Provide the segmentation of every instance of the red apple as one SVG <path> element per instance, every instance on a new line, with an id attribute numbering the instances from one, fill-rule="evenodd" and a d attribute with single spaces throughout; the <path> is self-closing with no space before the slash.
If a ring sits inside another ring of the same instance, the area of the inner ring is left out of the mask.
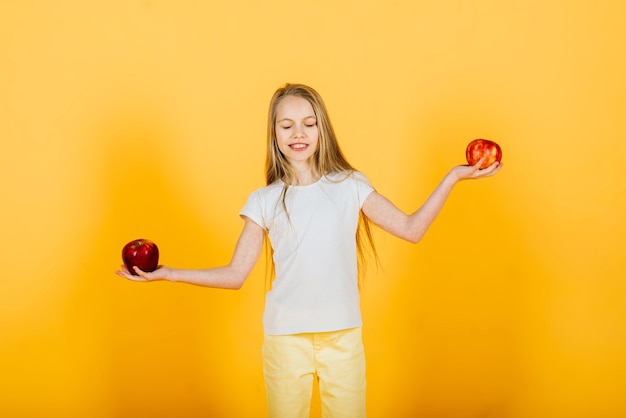
<path id="1" fill-rule="evenodd" d="M 471 165 L 475 164 L 484 156 L 484 160 L 480 168 L 483 169 L 488 167 L 496 161 L 500 162 L 502 158 L 502 154 L 501 147 L 495 142 L 485 139 L 475 139 L 469 143 L 466 149 L 466 156 L 467 162 Z"/>
<path id="2" fill-rule="evenodd" d="M 157 269 L 158 265 L 159 253 L 158 248 L 154 242 L 146 239 L 137 239 L 128 243 L 123 247 L 122 254 L 122 258 L 125 265 L 131 274 L 137 275 L 133 268 L 134 265 L 146 272 L 151 272 Z"/>

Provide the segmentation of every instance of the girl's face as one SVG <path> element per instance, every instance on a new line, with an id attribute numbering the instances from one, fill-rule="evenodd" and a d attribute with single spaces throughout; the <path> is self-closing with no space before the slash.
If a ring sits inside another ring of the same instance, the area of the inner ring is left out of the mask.
<path id="1" fill-rule="evenodd" d="M 316 119 L 314 111 L 310 103 L 306 99 L 296 96 L 290 95 L 283 98 L 278 104 L 276 110 L 276 115 L 275 130 L 278 147 L 289 163 L 293 165 L 304 162 L 308 163 L 310 158 L 315 154 L 318 146 L 319 133 Z"/>

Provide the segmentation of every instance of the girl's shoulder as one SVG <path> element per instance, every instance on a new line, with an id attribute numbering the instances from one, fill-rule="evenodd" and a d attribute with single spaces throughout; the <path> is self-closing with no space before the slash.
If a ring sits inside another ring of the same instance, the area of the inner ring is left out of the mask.
<path id="1" fill-rule="evenodd" d="M 367 178 L 363 173 L 356 170 L 347 170 L 349 171 L 335 172 L 326 174 L 325 177 L 328 181 L 333 182 L 342 182 L 347 180 L 354 181 L 361 183 L 361 182 L 369 184 L 369 180 Z"/>
<path id="2" fill-rule="evenodd" d="M 277 181 L 273 183 L 265 186 L 258 187 L 257 189 L 253 190 L 251 194 L 264 195 L 266 195 L 276 193 L 280 193 L 284 187 L 284 185 L 282 181 Z"/>

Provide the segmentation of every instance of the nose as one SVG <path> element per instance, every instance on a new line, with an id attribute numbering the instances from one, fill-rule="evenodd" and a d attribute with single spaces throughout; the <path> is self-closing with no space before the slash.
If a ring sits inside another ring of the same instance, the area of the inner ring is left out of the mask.
<path id="1" fill-rule="evenodd" d="M 296 124 L 294 132 L 294 136 L 300 138 L 305 137 L 304 126 L 300 124 Z"/>

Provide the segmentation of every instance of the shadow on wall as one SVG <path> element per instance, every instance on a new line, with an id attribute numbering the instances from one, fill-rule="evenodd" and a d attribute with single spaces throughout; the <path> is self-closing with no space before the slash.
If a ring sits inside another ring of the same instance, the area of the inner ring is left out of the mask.
<path id="1" fill-rule="evenodd" d="M 473 138 L 488 137 L 502 144 L 504 151 L 504 168 L 496 177 L 460 183 L 454 190 L 442 212 L 419 247 L 409 251 L 408 258 L 399 263 L 412 263 L 413 278 L 403 278 L 392 300 L 410 308 L 399 329 L 411 330 L 400 334 L 395 343 L 407 357 L 401 373 L 406 381 L 400 379 L 399 388 L 412 387 L 414 392 L 408 397 L 406 391 L 398 390 L 389 400 L 398 416 L 426 416 L 449 417 L 468 416 L 509 417 L 518 405 L 517 393 L 524 380 L 521 334 L 528 296 L 527 277 L 530 271 L 538 271 L 530 245 L 524 238 L 528 221 L 523 218 L 521 195 L 511 188 L 521 174 L 511 151 L 516 147 L 515 138 L 505 116 L 496 110 L 493 114 L 477 111 L 465 114 L 462 103 L 458 109 L 450 108 L 437 109 L 416 128 L 416 135 L 424 141 L 418 160 L 423 160 L 425 187 L 435 186 L 454 164 L 465 164 L 465 147 Z M 416 288 L 406 293 L 406 285 Z"/>
<path id="2" fill-rule="evenodd" d="M 84 157 L 93 159 L 93 188 L 89 196 L 98 202 L 100 217 L 81 240 L 98 243 L 81 255 L 90 262 L 75 280 L 75 292 L 67 307 L 72 336 L 73 352 L 82 352 L 85 385 L 95 398 L 88 416 L 125 417 L 224 416 L 223 406 L 209 388 L 216 378 L 212 370 L 224 347 L 207 344 L 205 334 L 210 334 L 214 325 L 203 320 L 219 302 L 210 300 L 220 295 L 212 295 L 196 287 L 161 283 L 135 283 L 116 276 L 113 271 L 121 265 L 121 249 L 126 242 L 138 238 L 148 238 L 157 242 L 168 263 L 176 263 L 181 258 L 199 259 L 203 249 L 200 243 L 194 252 L 185 247 L 184 257 L 179 255 L 181 243 L 193 242 L 210 235 L 204 230 L 212 220 L 201 219 L 177 186 L 176 162 L 172 150 L 176 145 L 177 133 L 168 123 L 167 114 L 148 100 L 134 100 L 125 97 L 119 104 L 107 106 L 90 129 L 86 141 L 96 141 L 99 155 Z"/>

